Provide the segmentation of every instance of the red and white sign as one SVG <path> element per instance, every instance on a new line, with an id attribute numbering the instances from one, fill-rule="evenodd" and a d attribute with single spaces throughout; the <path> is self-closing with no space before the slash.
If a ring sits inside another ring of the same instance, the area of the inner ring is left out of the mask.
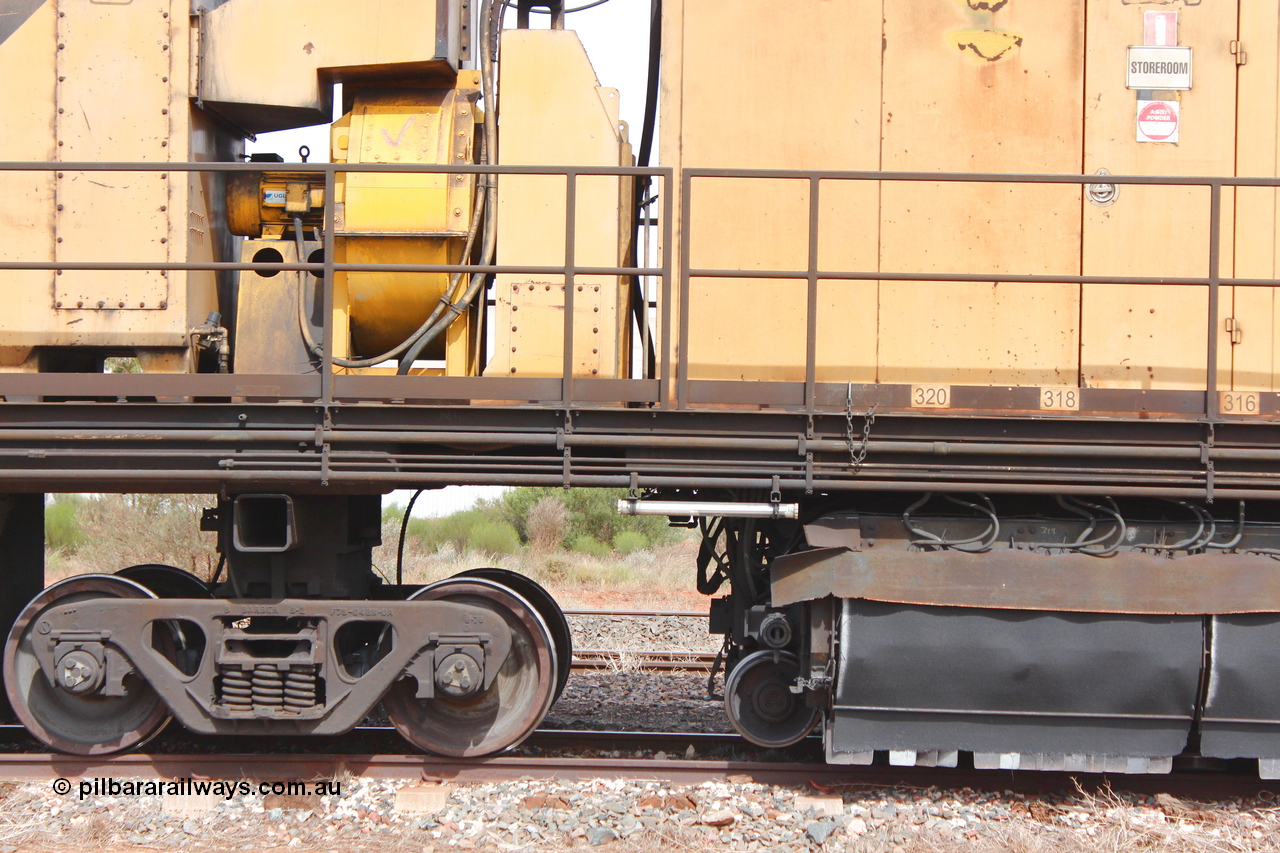
<path id="1" fill-rule="evenodd" d="M 1177 36 L 1177 11 L 1144 11 L 1144 46 L 1174 46 L 1178 45 Z"/>
<path id="2" fill-rule="evenodd" d="M 1179 131 L 1180 103 L 1176 101 L 1156 101 L 1138 100 L 1137 129 L 1136 137 L 1138 142 L 1154 142 L 1175 143 L 1179 142 Z"/>

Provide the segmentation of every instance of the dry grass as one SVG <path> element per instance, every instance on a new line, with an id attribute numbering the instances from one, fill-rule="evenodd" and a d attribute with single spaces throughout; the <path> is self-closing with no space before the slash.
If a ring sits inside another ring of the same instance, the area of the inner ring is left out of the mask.
<path id="1" fill-rule="evenodd" d="M 694 590 L 696 542 L 687 540 L 622 556 L 617 554 L 602 558 L 579 552 L 530 548 L 511 556 L 459 550 L 448 545 L 435 549 L 424 548 L 419 541 L 410 539 L 406 544 L 404 563 L 405 583 L 428 584 L 480 566 L 505 568 L 525 574 L 548 588 L 565 607 L 584 606 L 578 602 L 591 601 L 594 595 L 607 594 L 629 600 L 658 600 L 663 608 L 672 606 L 668 592 L 684 592 Z M 374 550 L 374 566 L 389 581 L 395 577 L 398 527 L 389 523 L 383 530 L 383 545 Z"/>
<path id="2" fill-rule="evenodd" d="M 693 595 L 696 545 L 691 539 L 630 554 L 601 557 L 551 546 L 564 522 L 562 503 L 544 500 L 537 507 L 539 533 L 537 545 L 508 556 L 460 550 L 451 545 L 431 549 L 412 536 L 406 542 L 404 579 L 408 583 L 430 583 L 476 567 L 498 566 L 527 574 L 559 596 L 566 595 L 564 606 L 591 606 L 601 595 L 648 602 L 633 606 L 669 606 L 668 593 Z M 200 511 L 216 502 L 212 495 L 104 495 L 85 501 L 77 515 L 84 540 L 74 552 L 53 549 L 46 552 L 46 581 L 51 583 L 73 575 L 95 572 L 111 573 L 135 564 L 156 563 L 178 566 L 208 581 L 217 567 L 216 534 L 199 531 Z M 389 522 L 383 526 L 383 544 L 373 550 L 374 570 L 389 582 L 395 580 L 399 523 Z"/>
<path id="3" fill-rule="evenodd" d="M 74 553 L 46 551 L 46 581 L 50 583 L 69 576 L 93 572 L 112 573 L 129 566 L 147 563 L 160 563 L 184 569 L 208 581 L 217 567 L 216 534 L 199 531 L 201 510 L 216 503 L 214 496 L 196 495 L 102 495 L 85 502 L 78 515 L 84 541 Z"/>

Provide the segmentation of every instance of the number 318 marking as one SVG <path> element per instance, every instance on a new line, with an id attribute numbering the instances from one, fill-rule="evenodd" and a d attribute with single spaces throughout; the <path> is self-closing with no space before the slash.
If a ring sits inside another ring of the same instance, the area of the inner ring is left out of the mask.
<path id="1" fill-rule="evenodd" d="M 1219 407 L 1222 414 L 1245 415 L 1256 415 L 1261 413 L 1260 395 L 1256 392 L 1219 391 Z"/>
<path id="2" fill-rule="evenodd" d="M 1074 387 L 1043 387 L 1040 393 L 1040 410 L 1058 410 L 1079 411 L 1080 399 L 1079 389 Z"/>

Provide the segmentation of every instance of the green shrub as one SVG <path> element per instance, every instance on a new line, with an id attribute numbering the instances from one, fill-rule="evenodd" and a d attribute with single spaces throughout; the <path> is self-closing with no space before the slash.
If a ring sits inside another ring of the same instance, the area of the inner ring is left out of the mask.
<path id="1" fill-rule="evenodd" d="M 68 554 L 75 554 L 87 540 L 87 536 L 83 529 L 80 514 L 86 499 L 76 494 L 56 495 L 45 509 L 45 542 L 46 548 Z"/>
<path id="2" fill-rule="evenodd" d="M 509 490 L 495 500 L 482 502 L 477 509 L 502 519 L 517 529 L 523 541 L 530 541 L 529 517 L 535 506 L 548 497 L 562 502 L 569 515 L 564 539 L 572 544 L 583 535 L 604 543 L 612 542 L 619 533 L 630 531 L 642 534 L 650 545 L 659 546 L 674 542 L 678 537 L 668 526 L 665 518 L 660 516 L 620 516 L 616 509 L 617 500 L 627 496 L 627 489 L 521 487 Z"/>
<path id="3" fill-rule="evenodd" d="M 636 531 L 624 530 L 613 537 L 613 548 L 624 556 L 646 549 L 649 545 L 648 539 L 641 533 Z"/>
<path id="4" fill-rule="evenodd" d="M 473 525 L 468 533 L 466 546 L 473 551 L 491 554 L 512 554 L 518 552 L 521 545 L 519 535 L 514 527 L 504 522 L 482 519 Z"/>
<path id="5" fill-rule="evenodd" d="M 572 543 L 572 550 L 576 552 L 583 553 L 602 559 L 607 558 L 611 552 L 610 546 L 596 540 L 590 536 L 584 534 L 575 537 Z"/>
<path id="6" fill-rule="evenodd" d="M 405 508 L 397 503 L 390 503 L 382 507 L 381 516 L 381 521 L 383 525 L 391 524 L 393 523 L 398 526 L 402 520 Z"/>
<path id="7" fill-rule="evenodd" d="M 531 507 L 525 519 L 526 539 L 531 550 L 540 553 L 548 553 L 559 550 L 564 547 L 570 515 L 562 500 L 557 496 L 547 496 L 543 497 Z"/>

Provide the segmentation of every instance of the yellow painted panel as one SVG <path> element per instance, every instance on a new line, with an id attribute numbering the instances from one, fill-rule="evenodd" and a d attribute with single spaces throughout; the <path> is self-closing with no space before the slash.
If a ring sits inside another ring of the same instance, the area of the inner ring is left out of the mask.
<path id="1" fill-rule="evenodd" d="M 69 4 L 58 21 L 56 138 L 61 161 L 168 161 L 171 59 L 168 2 L 152 6 L 82 3 Z M 163 262 L 169 259 L 169 175 L 161 172 L 67 173 L 57 182 L 57 261 L 98 261 Z M 68 271 L 55 278 L 55 300 L 64 309 L 80 308 L 109 311 L 168 307 L 168 279 L 159 271 L 104 272 Z M 128 209 L 129 216 L 104 215 L 106 211 Z M 121 102 L 121 92 L 128 92 L 127 108 Z"/>
<path id="2" fill-rule="evenodd" d="M 1275 329 L 1274 313 L 1276 309 L 1273 287 L 1235 287 L 1229 313 L 1224 312 L 1222 316 L 1233 318 L 1238 332 L 1239 344 L 1230 344 L 1231 370 L 1231 383 L 1228 387 L 1234 390 L 1274 391 Z M 1229 337 L 1224 321 L 1223 335 Z"/>
<path id="3" fill-rule="evenodd" d="M 202 98 L 219 104 L 254 132 L 317 124 L 330 118 L 333 80 L 368 78 L 370 72 L 410 76 L 433 72 L 447 78 L 451 70 L 445 60 L 435 61 L 438 4 L 416 0 L 363 0 L 357 4 L 344 0 L 232 0 L 217 5 L 206 14 Z"/>
<path id="4" fill-rule="evenodd" d="M 668 93 L 666 103 L 681 106 L 663 113 L 663 162 L 690 167 L 874 170 L 879 167 L 880 6 L 854 0 L 796 0 L 783 15 L 768 0 L 701 0 L 664 6 L 664 39 L 678 54 L 667 62 L 667 80 L 678 80 L 678 96 Z M 690 283 L 690 377 L 803 381 L 805 370 L 805 284 L 793 281 L 696 279 Z M 810 189 L 804 181 L 708 180 L 695 182 L 687 233 L 694 267 L 737 269 L 807 269 Z M 870 381 L 874 376 L 874 284 L 828 285 L 819 288 L 818 376 L 835 381 Z M 820 192 L 819 267 L 831 270 L 875 270 L 878 187 L 826 182 Z"/>
<path id="5" fill-rule="evenodd" d="M 1236 4 L 1178 5 L 1179 43 L 1194 50 L 1194 89 L 1164 95 L 1181 100 L 1178 144 L 1136 142 L 1137 92 L 1124 88 L 1124 71 L 1127 46 L 1142 43 L 1144 6 L 1088 0 L 1085 172 L 1105 168 L 1114 174 L 1231 175 L 1235 170 L 1236 64 L 1228 46 L 1237 32 Z M 1083 289 L 1081 354 L 1083 383 L 1095 387 L 1165 388 L 1204 388 L 1207 356 L 1207 300 L 1204 289 L 1091 284 Z M 1209 235 L 1208 189 L 1125 187 L 1111 206 L 1083 205 L 1083 273 L 1089 275 L 1207 276 Z M 1224 195 L 1221 275 L 1232 274 L 1233 196 Z M 1230 382 L 1230 345 L 1224 341 L 1219 353 L 1220 383 Z M 1222 317 L 1230 316 L 1230 293 L 1224 293 Z"/>
<path id="6" fill-rule="evenodd" d="M 1083 2 L 996 4 L 998 11 L 938 0 L 902 0 L 884 6 L 883 169 L 909 171 L 1078 172 L 1081 159 Z M 1075 385 L 1078 365 L 1078 287 L 1071 285 L 881 282 L 879 302 L 879 381 L 969 384 Z M 1078 274 L 1080 189 L 1071 186 L 887 182 L 881 187 L 880 270 L 901 272 Z"/>
<path id="7" fill-rule="evenodd" d="M 624 125 L 618 119 L 618 91 L 600 86 L 576 33 L 568 30 L 507 30 L 502 35 L 501 89 L 503 97 L 499 145 L 500 162 L 505 165 L 630 165 Z M 486 367 L 487 375 L 554 376 L 562 375 L 565 306 L 562 275 L 501 274 L 495 281 L 494 357 Z M 559 266 L 565 263 L 567 187 L 564 177 L 505 175 L 499 179 L 498 264 Z M 575 376 L 618 376 L 627 344 L 620 330 L 628 308 L 627 283 L 616 276 L 576 275 L 573 355 Z M 622 259 L 621 238 L 630 223 L 628 181 L 606 176 L 581 176 L 576 183 L 575 265 L 579 266 L 618 266 Z"/>
<path id="8" fill-rule="evenodd" d="M 1028 285 L 984 283 L 896 282 L 880 286 L 880 382 L 989 385 L 1076 385 L 1077 376 L 1073 355 L 1076 345 L 1076 284 Z"/>
<path id="9" fill-rule="evenodd" d="M 1277 161 L 1280 154 L 1280 5 L 1262 0 L 1241 0 L 1239 7 L 1239 29 L 1248 61 L 1237 69 L 1238 114 L 1237 119 L 1237 175 L 1253 177 L 1274 177 L 1280 174 Z M 1271 391 L 1276 389 L 1277 357 L 1274 294 L 1270 289 L 1237 288 L 1232 314 L 1241 328 L 1240 342 L 1232 347 L 1232 388 Z M 1277 216 L 1277 190 L 1247 187 L 1236 190 L 1235 231 L 1235 275 L 1244 278 L 1280 278 L 1280 266 L 1276 251 L 1280 236 L 1280 220 Z"/>
<path id="10" fill-rule="evenodd" d="M 24 81 L 22 85 L 0 85 L 0 114 L 4 114 L 7 131 L 0 134 L 0 160 L 21 161 L 25 160 L 48 161 L 55 159 L 55 142 L 49 132 L 55 78 L 54 59 L 56 36 L 55 10 L 52 3 L 44 3 L 0 45 L 0 81 Z M 55 177 L 50 173 L 0 172 L 0 258 L 9 261 L 51 261 L 54 253 L 53 214 Z M 10 271 L 0 272 L 0 285 L 5 295 L 3 327 L 0 331 L 0 364 L 22 363 L 27 357 L 28 348 L 16 346 L 15 337 L 43 328 L 51 311 L 54 273 L 46 271 Z"/>

